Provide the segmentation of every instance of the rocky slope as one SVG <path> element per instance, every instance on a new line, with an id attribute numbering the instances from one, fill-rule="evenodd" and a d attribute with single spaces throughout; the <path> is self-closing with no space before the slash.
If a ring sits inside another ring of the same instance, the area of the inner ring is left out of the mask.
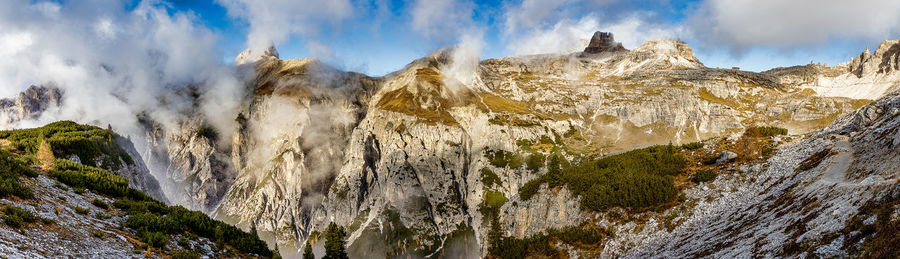
<path id="1" fill-rule="evenodd" d="M 767 71 L 762 73 L 777 77 L 780 82 L 794 87 L 811 89 L 821 96 L 838 96 L 874 100 L 889 92 L 899 89 L 900 71 L 900 40 L 885 40 L 877 48 L 874 53 L 870 53 L 869 49 L 845 63 L 831 67 L 815 64 L 785 68 L 779 68 Z"/>
<path id="2" fill-rule="evenodd" d="M 715 257 L 741 257 L 751 254 L 768 257 L 854 257 L 864 254 L 877 257 L 878 253 L 896 249 L 880 235 L 894 235 L 888 230 L 873 231 L 864 229 L 886 226 L 896 226 L 900 215 L 896 205 L 890 201 L 900 197 L 900 187 L 896 168 L 900 155 L 896 150 L 900 137 L 900 93 L 894 92 L 871 104 L 841 118 L 823 130 L 781 148 L 775 156 L 761 165 L 767 169 L 749 173 L 745 176 L 755 179 L 739 185 L 736 190 L 699 203 L 686 215 L 675 219 L 685 222 L 672 230 L 649 233 L 635 248 L 625 253 L 625 257 L 644 258 L 649 256 L 678 257 L 710 256 Z M 885 215 L 873 213 L 873 208 L 885 207 Z M 711 184 L 723 184 L 717 180 Z"/>

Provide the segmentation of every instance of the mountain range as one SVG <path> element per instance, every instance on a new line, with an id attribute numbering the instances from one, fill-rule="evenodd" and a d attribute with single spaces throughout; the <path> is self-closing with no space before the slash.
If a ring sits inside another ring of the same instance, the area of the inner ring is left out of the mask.
<path id="1" fill-rule="evenodd" d="M 325 249 L 319 236 L 331 222 L 346 228 L 349 257 L 538 257 L 769 257 L 878 257 L 892 255 L 900 222 L 898 172 L 900 133 L 900 40 L 885 40 L 872 54 L 868 49 L 848 62 L 834 66 L 811 64 L 756 72 L 704 66 L 685 42 L 672 39 L 654 39 L 630 50 L 597 33 L 585 52 L 507 57 L 468 63 L 458 55 L 460 49 L 442 49 L 412 62 L 398 71 L 379 77 L 343 71 L 314 59 L 281 60 L 273 47 L 256 56 L 248 50 L 234 60 L 238 70 L 248 71 L 247 90 L 230 129 L 218 129 L 198 112 L 183 113 L 175 125 L 163 124 L 144 114 L 135 114 L 145 134 L 122 137 L 116 141 L 139 164 L 113 173 L 128 179 L 130 186 L 168 204 L 184 206 L 248 231 L 252 229 L 285 257 L 298 257 L 307 242 L 320 257 Z M 0 100 L 0 120 L 9 123 L 37 118 L 67 96 L 52 85 L 32 86 L 14 98 Z"/>

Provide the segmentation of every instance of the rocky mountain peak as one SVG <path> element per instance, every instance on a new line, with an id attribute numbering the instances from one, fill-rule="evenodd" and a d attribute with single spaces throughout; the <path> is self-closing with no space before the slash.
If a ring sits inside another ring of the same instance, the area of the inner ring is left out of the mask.
<path id="1" fill-rule="evenodd" d="M 637 52 L 645 52 L 678 60 L 682 62 L 699 63 L 701 62 L 693 55 L 692 48 L 686 43 L 677 39 L 664 39 L 660 38 L 650 40 L 642 44 L 633 50 Z"/>
<path id="2" fill-rule="evenodd" d="M 251 48 L 246 49 L 237 56 L 234 61 L 236 65 L 241 65 L 245 64 L 249 62 L 255 62 L 259 61 L 263 59 L 270 58 L 279 59 L 279 55 L 277 51 L 274 46 L 271 45 L 260 53 L 254 53 Z"/>
<path id="3" fill-rule="evenodd" d="M 900 69 L 900 63 L 898 63 L 898 59 L 900 59 L 900 40 L 884 40 L 871 55 L 868 48 L 858 56 L 853 58 L 848 64 L 848 72 L 852 73 L 861 78 L 868 74 L 887 74 Z"/>
<path id="4" fill-rule="evenodd" d="M 29 119 L 37 119 L 43 111 L 53 106 L 59 106 L 61 102 L 62 92 L 58 88 L 51 86 L 38 86 L 32 85 L 22 92 L 18 94 L 16 98 L 8 98 L 0 99 L 0 121 L 10 124 L 17 121 Z"/>
<path id="5" fill-rule="evenodd" d="M 596 31 L 592 37 L 587 47 L 585 48 L 584 53 L 591 54 L 595 54 L 603 52 L 612 52 L 621 50 L 625 50 L 621 43 L 615 41 L 613 32 L 604 32 Z"/>

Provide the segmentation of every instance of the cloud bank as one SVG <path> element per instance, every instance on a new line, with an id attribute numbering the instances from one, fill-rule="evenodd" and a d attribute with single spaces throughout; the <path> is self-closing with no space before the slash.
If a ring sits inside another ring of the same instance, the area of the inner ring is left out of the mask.
<path id="1" fill-rule="evenodd" d="M 238 98 L 242 93 L 242 83 L 237 80 L 231 67 L 221 64 L 215 46 L 217 39 L 210 31 L 194 22 L 195 17 L 189 13 L 168 13 L 165 4 L 155 1 L 143 1 L 130 11 L 119 1 L 89 0 L 74 3 L 38 2 L 15 0 L 5 1 L 0 20 L 0 95 L 11 96 L 30 85 L 53 84 L 65 91 L 62 106 L 47 113 L 37 122 L 21 122 L 31 126 L 61 119 L 77 120 L 84 123 L 111 124 L 118 129 L 135 131 L 135 113 L 149 111 L 152 117 L 164 123 L 171 122 L 179 114 L 197 108 L 227 134 L 231 118 L 226 114 L 236 108 Z M 201 102 L 196 103 L 182 90 L 190 84 Z"/>
<path id="2" fill-rule="evenodd" d="M 699 9 L 688 18 L 688 25 L 692 28 L 695 39 L 706 39 L 705 44 L 723 46 L 739 51 L 760 47 L 770 47 L 786 49 L 823 45 L 834 39 L 849 39 L 882 40 L 900 34 L 900 1 L 888 0 L 865 0 L 853 1 L 831 0 L 801 0 L 791 1 L 769 0 L 707 0 L 701 4 Z"/>

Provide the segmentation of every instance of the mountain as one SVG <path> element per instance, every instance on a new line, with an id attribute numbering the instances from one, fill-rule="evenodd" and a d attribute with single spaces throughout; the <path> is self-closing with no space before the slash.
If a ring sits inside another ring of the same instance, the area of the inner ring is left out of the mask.
<path id="1" fill-rule="evenodd" d="M 277 241 L 280 247 L 299 247 L 307 235 L 323 229 L 331 221 L 348 228 L 351 254 L 411 254 L 422 256 L 453 251 L 486 251 L 488 225 L 481 210 L 489 193 L 511 200 L 501 208 L 509 233 L 523 238 L 550 228 L 578 225 L 585 219 L 573 197 L 550 195 L 543 199 L 558 200 L 566 213 L 551 215 L 547 202 L 514 202 L 522 185 L 548 171 L 544 160 L 533 171 L 491 163 L 499 153 L 508 154 L 512 160 L 561 154 L 571 162 L 657 144 L 686 143 L 718 136 L 738 135 L 752 125 L 780 125 L 796 135 L 812 131 L 869 102 L 839 97 L 820 97 L 780 83 L 778 77 L 752 72 L 707 68 L 693 56 L 691 48 L 678 40 L 652 40 L 635 49 L 587 54 L 525 56 L 481 61 L 470 81 L 451 72 L 453 50 L 444 50 L 415 61 L 398 71 L 380 78 L 339 71 L 312 60 L 279 60 L 271 57 L 254 64 L 258 74 L 251 84 L 254 93 L 238 116 L 235 135 L 229 147 L 218 148 L 230 151 L 236 177 L 220 200 L 204 201 L 219 206 L 210 212 L 217 217 L 244 227 L 253 225 Z M 496 175 L 497 185 L 489 186 L 482 181 L 488 175 Z M 512 215 L 529 216 L 519 219 L 514 230 Z M 202 177 L 187 186 L 203 185 Z"/>
<path id="2" fill-rule="evenodd" d="M 439 50 L 381 78 L 341 71 L 314 59 L 280 60 L 274 47 L 257 56 L 245 51 L 235 61 L 248 72 L 247 92 L 227 136 L 198 113 L 186 113 L 173 127 L 139 116 L 146 135 L 131 139 L 147 144 L 137 151 L 152 175 L 160 176 L 161 191 L 171 203 L 198 210 L 243 229 L 253 229 L 286 257 L 296 257 L 307 241 L 321 257 L 324 247 L 318 235 L 332 222 L 347 229 L 349 256 L 472 257 L 529 255 L 539 257 L 652 257 L 664 254 L 674 257 L 767 255 L 772 256 L 857 256 L 872 252 L 889 232 L 862 230 L 896 224 L 872 213 L 887 211 L 896 174 L 890 172 L 894 155 L 893 101 L 898 41 L 885 41 L 873 55 L 863 55 L 839 66 L 810 65 L 775 69 L 761 73 L 705 67 L 693 54 L 690 46 L 678 40 L 656 38 L 628 51 L 615 42 L 611 34 L 596 34 L 586 51 L 562 55 L 533 55 L 484 60 L 470 64 L 456 58 L 458 49 Z"/>
<path id="3" fill-rule="evenodd" d="M 15 99 L 9 98 L 0 99 L 0 121 L 8 125 L 18 121 L 35 119 L 46 110 L 51 107 L 58 107 L 61 103 L 62 92 L 58 89 L 52 86 L 47 87 L 43 86 L 36 86 L 32 85 L 18 95 Z"/>

